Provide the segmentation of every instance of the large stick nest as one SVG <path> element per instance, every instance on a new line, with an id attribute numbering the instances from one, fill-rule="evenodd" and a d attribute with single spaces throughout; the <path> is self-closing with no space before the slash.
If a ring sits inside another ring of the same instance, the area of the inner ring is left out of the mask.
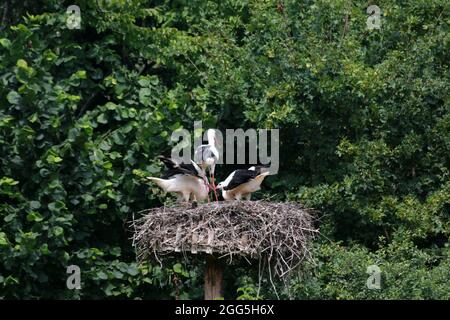
<path id="1" fill-rule="evenodd" d="M 246 258 L 262 258 L 272 266 L 278 276 L 282 277 L 297 266 L 305 259 L 311 258 L 311 254 L 309 249 L 310 241 L 319 231 L 313 227 L 315 212 L 297 203 L 276 203 L 265 201 L 233 201 L 197 205 L 197 207 L 165 207 L 149 209 L 142 212 L 144 216 L 134 222 L 134 229 L 133 242 L 136 248 L 138 261 L 143 261 L 154 258 L 161 263 L 160 256 L 166 254 L 175 252 L 192 253 L 204 252 L 210 254 L 215 254 L 221 258 L 228 257 L 230 263 L 234 255 Z"/>

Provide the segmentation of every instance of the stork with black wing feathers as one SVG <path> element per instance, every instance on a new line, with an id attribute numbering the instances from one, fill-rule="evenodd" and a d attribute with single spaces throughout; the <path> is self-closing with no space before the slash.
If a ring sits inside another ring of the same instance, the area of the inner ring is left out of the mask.
<path id="1" fill-rule="evenodd" d="M 219 159 L 219 152 L 216 146 L 216 134 L 214 129 L 208 129 L 207 132 L 208 144 L 201 145 L 195 150 L 194 159 L 204 171 L 208 170 L 210 175 L 212 186 L 215 196 L 217 203 L 218 201 L 214 177 L 215 167 L 216 164 Z"/>
<path id="2" fill-rule="evenodd" d="M 209 184 L 204 171 L 195 162 L 191 160 L 191 164 L 179 164 L 172 159 L 161 156 L 159 158 L 165 165 L 167 169 L 160 178 L 152 177 L 145 178 L 154 182 L 162 189 L 167 192 L 172 192 L 178 194 L 179 200 L 183 200 L 188 203 L 190 199 L 194 201 L 201 201 L 208 199 L 209 189 Z"/>
<path id="3" fill-rule="evenodd" d="M 243 198 L 250 201 L 251 194 L 259 190 L 260 190 L 260 186 L 266 176 L 270 174 L 267 167 L 263 166 L 254 166 L 247 169 L 239 169 L 232 172 L 225 180 L 221 182 L 217 185 L 217 189 L 222 190 L 222 195 L 225 201 L 233 200 L 240 200 Z"/>

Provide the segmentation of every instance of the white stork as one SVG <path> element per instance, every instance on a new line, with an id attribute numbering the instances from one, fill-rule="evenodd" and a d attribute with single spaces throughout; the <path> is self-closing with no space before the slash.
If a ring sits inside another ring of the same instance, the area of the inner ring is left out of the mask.
<path id="1" fill-rule="evenodd" d="M 270 174 L 266 167 L 258 166 L 256 167 L 252 167 L 248 169 L 239 169 L 234 171 L 223 181 L 218 184 L 217 188 L 222 190 L 222 195 L 225 201 L 232 200 L 240 200 L 244 198 L 249 201 L 252 193 L 260 190 L 260 186 L 265 177 Z"/>
<path id="2" fill-rule="evenodd" d="M 167 192 L 178 193 L 178 199 L 187 202 L 191 199 L 194 201 L 202 201 L 208 198 L 209 190 L 209 185 L 206 176 L 203 171 L 195 162 L 191 160 L 191 164 L 179 164 L 173 160 L 165 157 L 160 157 L 161 161 L 165 164 L 168 170 L 164 172 L 161 178 L 151 177 L 147 177 L 147 179 L 154 182 L 162 189 Z"/>
<path id="3" fill-rule="evenodd" d="M 219 153 L 216 147 L 216 134 L 214 129 L 208 129 L 207 132 L 208 144 L 200 145 L 196 150 L 194 155 L 194 159 L 204 171 L 208 170 L 210 175 L 211 180 L 213 189 L 215 196 L 217 202 L 218 200 L 214 178 L 215 165 L 219 159 Z"/>

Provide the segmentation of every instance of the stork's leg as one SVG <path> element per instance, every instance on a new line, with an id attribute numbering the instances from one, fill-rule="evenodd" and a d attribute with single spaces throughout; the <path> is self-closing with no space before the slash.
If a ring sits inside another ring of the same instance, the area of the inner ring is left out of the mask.
<path id="1" fill-rule="evenodd" d="M 191 196 L 192 200 L 192 206 L 195 207 L 198 205 L 197 198 L 196 194 L 194 193 L 192 193 L 192 198 Z"/>
<path id="2" fill-rule="evenodd" d="M 183 195 L 183 199 L 185 203 L 189 203 L 190 193 L 188 192 L 183 192 L 182 195 Z"/>
<path id="3" fill-rule="evenodd" d="M 216 201 L 218 204 L 218 198 L 215 184 L 214 177 L 214 173 L 212 173 L 211 176 L 212 184 L 215 196 Z"/>

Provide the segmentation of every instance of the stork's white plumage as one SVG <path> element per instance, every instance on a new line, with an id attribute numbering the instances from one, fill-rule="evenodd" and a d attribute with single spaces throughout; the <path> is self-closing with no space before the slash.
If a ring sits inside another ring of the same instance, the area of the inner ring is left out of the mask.
<path id="1" fill-rule="evenodd" d="M 217 185 L 217 188 L 222 190 L 222 195 L 225 200 L 239 200 L 243 198 L 250 201 L 251 194 L 259 190 L 260 190 L 260 186 L 265 177 L 271 173 L 267 171 L 263 172 L 258 169 L 253 167 L 249 169 L 239 169 L 234 171 L 222 182 Z"/>
<path id="2" fill-rule="evenodd" d="M 215 166 L 219 158 L 219 152 L 216 146 L 216 134 L 214 129 L 208 129 L 207 132 L 208 144 L 200 145 L 196 150 L 194 155 L 194 159 L 204 171 L 208 170 L 210 175 L 213 188 L 216 199 L 218 201 L 214 179 Z"/>
<path id="3" fill-rule="evenodd" d="M 202 201 L 208 198 L 209 186 L 204 172 L 195 162 L 191 161 L 191 164 L 179 164 L 171 159 L 161 157 L 168 170 L 164 172 L 163 176 L 161 178 L 151 177 L 147 177 L 147 179 L 155 183 L 166 192 L 172 192 L 178 194 L 179 200 L 184 200 L 185 202 L 189 202 L 189 200 L 198 201 Z"/>

